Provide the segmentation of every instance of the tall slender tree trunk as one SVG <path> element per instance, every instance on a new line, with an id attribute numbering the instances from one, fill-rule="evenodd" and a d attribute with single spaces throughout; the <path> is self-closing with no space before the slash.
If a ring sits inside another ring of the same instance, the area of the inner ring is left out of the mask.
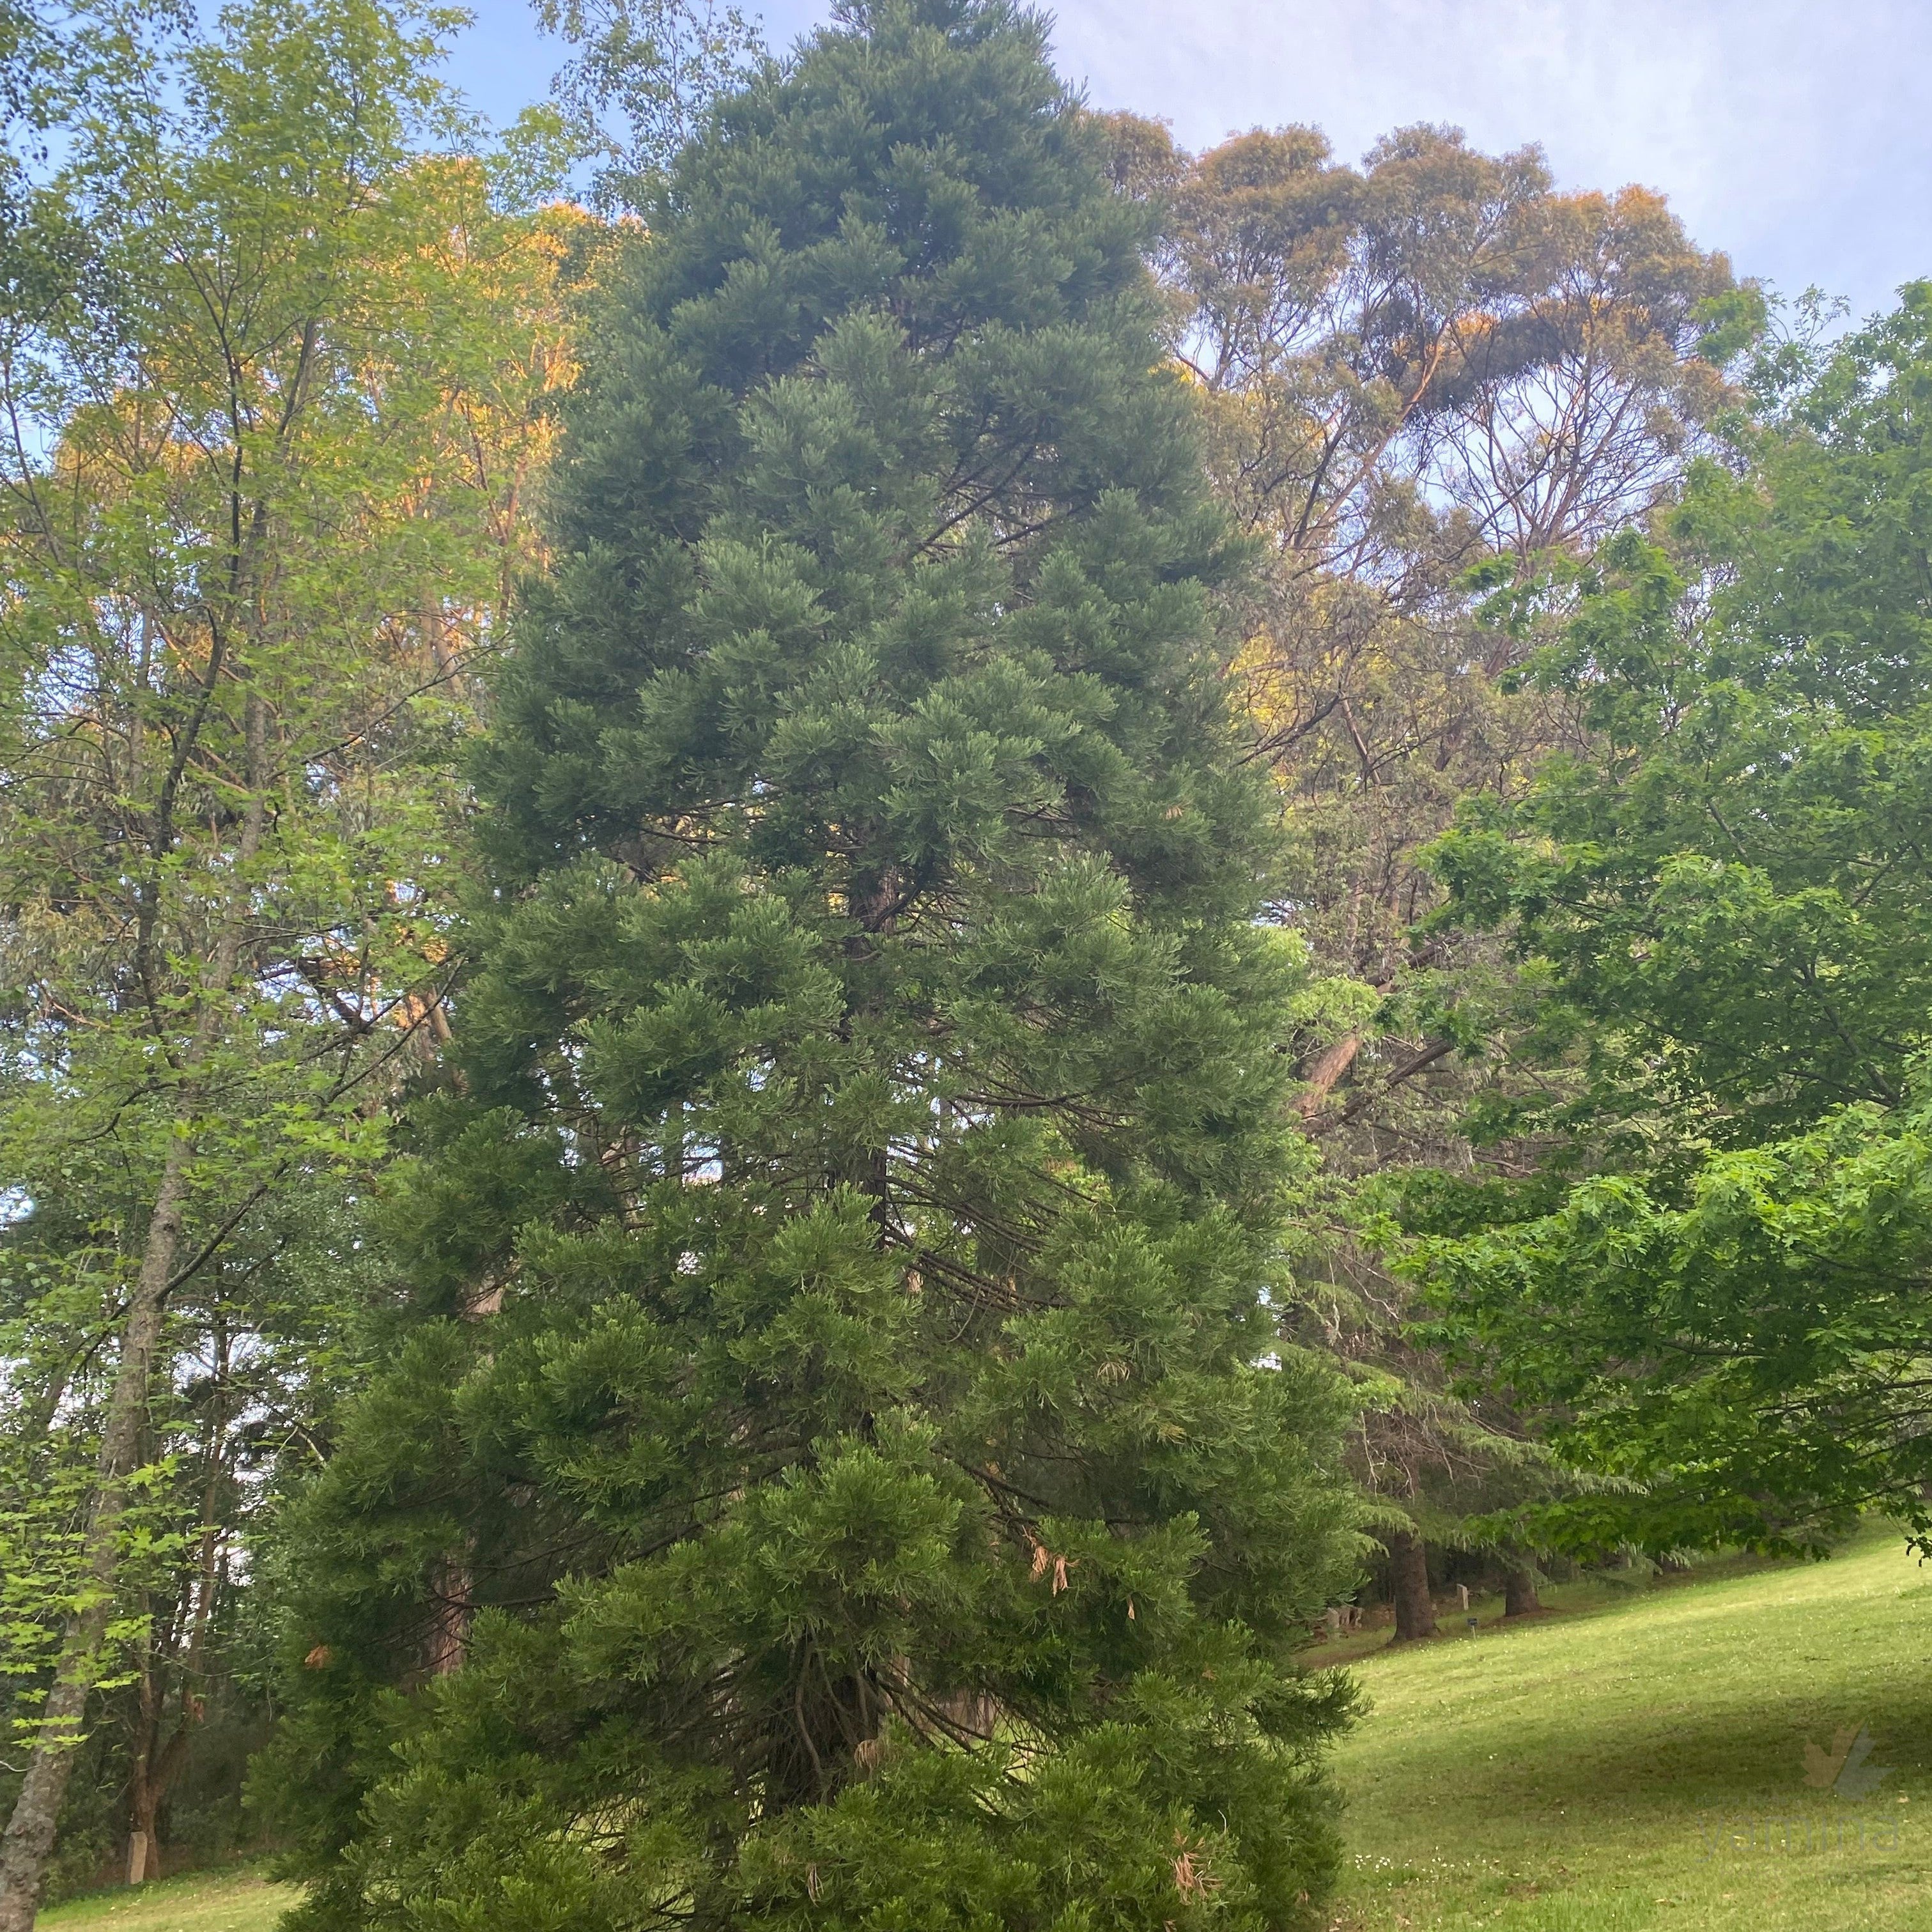
<path id="1" fill-rule="evenodd" d="M 127 1882 L 134 1886 L 163 1876 L 158 1813 L 186 1757 L 195 1712 L 192 1694 L 184 1692 L 182 1709 L 174 1730 L 164 1740 L 161 1736 L 161 1714 L 158 1708 L 146 1714 L 140 1729 L 130 1794 L 130 1827 Z"/>
<path id="2" fill-rule="evenodd" d="M 445 1558 L 434 1567 L 428 1582 L 434 1605 L 425 1646 L 424 1666 L 430 1676 L 440 1677 L 460 1670 L 466 1658 L 470 1631 L 474 1613 L 472 1546 L 466 1543 L 464 1552 Z M 463 1303 L 462 1318 L 473 1324 L 486 1321 L 500 1312 L 504 1294 L 502 1282 L 487 1277 Z"/>
<path id="3" fill-rule="evenodd" d="M 1427 1574 L 1426 1544 L 1413 1530 L 1386 1530 L 1382 1537 L 1390 1556 L 1392 1594 L 1396 1620 L 1395 1642 L 1419 1641 L 1436 1635 L 1437 1627 Z"/>
<path id="4" fill-rule="evenodd" d="M 152 1725 L 143 1726 L 143 1748 L 136 1756 L 130 1798 L 130 1824 L 128 1883 L 135 1886 L 163 1876 L 158 1811 L 186 1762 L 193 1727 L 200 1715 L 201 1702 L 190 1688 L 184 1687 L 181 1709 L 174 1729 L 164 1742 L 160 1735 L 160 1712 L 156 1712 Z"/>
<path id="5" fill-rule="evenodd" d="M 121 1352 L 98 1458 L 96 1496 L 84 1545 L 85 1587 L 80 1609 L 70 1620 L 19 1796 L 0 1844 L 0 1932 L 31 1932 L 89 1695 L 99 1675 L 101 1651 L 114 1606 L 118 1576 L 120 1528 L 128 1503 L 128 1483 L 136 1468 L 149 1385 L 165 1318 L 165 1302 L 180 1244 L 187 1188 L 188 1142 L 178 1133 L 170 1138 L 123 1333 Z"/>
<path id="6" fill-rule="evenodd" d="M 226 1396 L 229 1351 L 225 1326 L 218 1318 L 212 1393 L 202 1448 L 205 1472 L 200 1522 L 186 1642 L 174 1657 L 180 1679 L 178 1708 L 172 1730 L 164 1736 L 166 1688 L 152 1652 L 144 1663 L 141 1684 L 141 1715 L 133 1756 L 127 1881 L 131 1886 L 163 1876 L 159 1811 L 186 1762 L 194 1730 L 205 1714 L 204 1672 L 208 1634 L 220 1582 L 219 1501 L 225 1465 Z"/>

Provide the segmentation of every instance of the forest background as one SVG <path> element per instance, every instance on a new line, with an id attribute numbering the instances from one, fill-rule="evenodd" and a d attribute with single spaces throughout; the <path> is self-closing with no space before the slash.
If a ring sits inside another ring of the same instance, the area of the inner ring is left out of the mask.
<path id="1" fill-rule="evenodd" d="M 528 1142 L 461 1137 L 506 1049 L 506 958 L 536 958 L 537 938 L 490 922 L 562 780 L 520 778 L 504 750 L 552 729 L 518 656 L 563 551 L 595 551 L 551 466 L 632 261 L 670 230 L 666 186 L 767 58 L 744 19 L 668 4 L 539 8 L 570 52 L 548 102 L 494 135 L 436 78 L 452 17 L 330 0 L 301 9 L 239 6 L 207 28 L 144 8 L 6 14 L 0 762 L 0 1123 L 7 1217 L 0 1256 L 0 1642 L 8 1724 L 0 1923 L 29 1924 L 35 1897 L 292 1837 L 333 1855 L 346 1827 L 279 1818 L 258 1770 L 340 1646 L 316 1635 L 316 1540 L 407 1596 L 402 1689 L 460 1675 L 485 1588 L 483 1520 L 382 1486 L 383 1375 L 425 1321 L 479 1339 L 543 1259 Z M 1654 194 L 1558 192 L 1538 152 L 1485 155 L 1451 130 L 1399 128 L 1350 166 L 1311 128 L 1257 130 L 1192 155 L 1156 122 L 1061 106 L 1142 239 L 1162 364 L 1186 393 L 1195 454 L 1232 542 L 1204 584 L 1242 772 L 1268 778 L 1264 899 L 1247 921 L 1282 948 L 1265 1012 L 1298 1166 L 1255 1360 L 1327 1378 L 1334 1446 L 1294 1604 L 1385 1600 L 1405 1640 L 1430 1634 L 1432 1592 L 1493 1576 L 1527 1612 L 1540 1576 L 1569 1564 L 1681 1563 L 1725 1545 L 1820 1550 L 1865 1509 L 1923 1528 L 1925 975 L 1928 292 L 1856 332 L 1816 296 L 1782 306 L 1693 242 Z M 1083 1559 L 1042 1515 L 1015 1529 L 1054 1598 Z M 728 1173 L 730 1142 L 681 1114 L 676 1160 Z M 957 1744 L 998 1731 L 951 1688 L 934 1724 Z M 877 38 L 898 11 L 858 8 L 840 31 Z M 1294 1884 L 1318 1888 L 1321 1858 L 1297 1840 Z M 1128 1618 L 1164 1586 L 1123 1581 Z M 1190 1908 L 1237 1906 L 1176 1878 Z M 933 8 L 968 39 L 980 9 Z M 597 1162 L 638 1157 L 626 1126 Z"/>

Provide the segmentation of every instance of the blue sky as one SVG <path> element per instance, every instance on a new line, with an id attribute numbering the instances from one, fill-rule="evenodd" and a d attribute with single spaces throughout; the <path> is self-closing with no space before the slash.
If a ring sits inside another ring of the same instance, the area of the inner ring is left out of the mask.
<path id="1" fill-rule="evenodd" d="M 1128 106 L 1168 119 L 1184 144 L 1198 148 L 1242 128 L 1300 120 L 1323 127 L 1341 156 L 1354 157 L 1388 128 L 1415 121 L 1452 122 L 1492 150 L 1540 142 L 1565 186 L 1613 188 L 1634 180 L 1666 193 L 1701 244 L 1729 251 L 1740 273 L 1762 276 L 1791 294 L 1814 282 L 1869 312 L 1901 280 L 1932 272 L 1932 5 L 1922 0 L 1065 0 L 1056 10 L 1054 43 L 1060 68 L 1100 106 Z M 478 20 L 456 46 L 450 71 L 477 107 L 500 122 L 544 92 L 560 50 L 535 30 L 525 0 L 471 0 Z M 773 43 L 786 44 L 828 10 L 806 0 L 777 0 L 762 10 Z"/>

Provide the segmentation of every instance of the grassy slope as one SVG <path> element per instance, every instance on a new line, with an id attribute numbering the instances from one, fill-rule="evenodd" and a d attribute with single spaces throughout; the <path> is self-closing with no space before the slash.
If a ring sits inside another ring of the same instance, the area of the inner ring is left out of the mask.
<path id="1" fill-rule="evenodd" d="M 1831 1562 L 1670 1586 L 1607 1608 L 1366 1658 L 1356 1673 L 1373 1707 L 1339 1755 L 1352 1862 L 1336 1925 L 1353 1932 L 1485 1927 L 1490 1932 L 1635 1932 L 1652 1927 L 1762 1932 L 1924 1932 L 1932 1918 L 1932 1569 L 1921 1570 L 1894 1535 L 1874 1532 Z M 1895 1768 L 1862 1803 L 1806 1787 L 1804 1745 L 1865 1724 L 1876 1745 L 1868 1762 Z"/>
<path id="2" fill-rule="evenodd" d="M 1932 1577 L 1904 1556 L 1896 1536 L 1875 1533 L 1832 1562 L 1689 1582 L 1526 1625 L 1359 1659 L 1358 1675 L 1373 1708 L 1340 1754 L 1352 1864 L 1336 1925 L 1354 1932 L 1923 1932 L 1932 1925 Z M 230 1872 L 77 1901 L 42 1916 L 43 1932 L 270 1932 L 293 1891 Z M 1895 1767 L 1872 1797 L 1856 1804 L 1804 1786 L 1804 1744 L 1868 1724 L 1876 1747 L 1870 1762 Z"/>
<path id="3" fill-rule="evenodd" d="M 300 1896 L 296 1887 L 268 1884 L 253 1872 L 232 1870 L 224 1872 L 186 1876 L 132 1890 L 122 1890 L 75 1900 L 41 1912 L 36 1932 L 272 1932 L 278 1918 Z"/>

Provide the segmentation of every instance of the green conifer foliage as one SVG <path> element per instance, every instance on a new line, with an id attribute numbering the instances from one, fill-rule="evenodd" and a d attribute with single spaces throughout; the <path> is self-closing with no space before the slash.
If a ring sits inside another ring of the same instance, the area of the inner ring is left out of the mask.
<path id="1" fill-rule="evenodd" d="M 674 170 L 603 319 L 554 495 L 557 563 L 526 609 L 483 777 L 495 892 L 456 1023 L 466 1082 L 392 1210 L 415 1287 L 409 1328 L 310 1504 L 296 1597 L 296 1713 L 268 1782 L 301 1790 L 316 1927 L 1282 1928 L 1310 1922 L 1333 1851 L 1318 1754 L 1346 1696 L 1293 1666 L 1309 1619 L 1352 1572 L 1358 1546 L 1336 1447 L 1346 1406 L 1330 1370 L 1280 1347 L 1271 1304 L 1308 1174 L 1282 1052 L 1306 964 L 1295 942 L 1260 925 L 1271 811 L 1228 718 L 1209 592 L 1238 560 L 1203 488 L 1186 391 L 1161 364 L 1142 211 L 1106 186 L 1088 124 L 1046 64 L 1039 19 L 980 0 L 881 0 L 727 102 Z"/>

